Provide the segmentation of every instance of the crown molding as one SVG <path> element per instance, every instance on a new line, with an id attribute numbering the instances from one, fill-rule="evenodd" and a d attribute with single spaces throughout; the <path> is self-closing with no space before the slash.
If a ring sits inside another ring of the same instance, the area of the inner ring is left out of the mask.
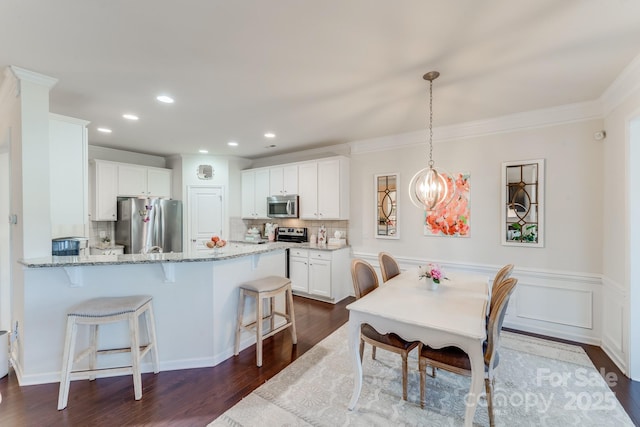
<path id="1" fill-rule="evenodd" d="M 603 112 L 605 116 L 609 114 L 617 107 L 623 103 L 631 94 L 640 89 L 640 55 L 638 55 L 631 62 L 605 91 L 600 98 L 603 105 Z"/>
<path id="2" fill-rule="evenodd" d="M 16 78 L 21 81 L 28 81 L 40 85 L 44 86 L 50 89 L 58 82 L 58 79 L 54 78 L 35 72 L 12 65 L 13 66 L 8 66 Z"/>
<path id="3" fill-rule="evenodd" d="M 544 109 L 536 110 L 483 120 L 467 122 L 449 126 L 433 128 L 433 143 L 456 139 L 462 139 L 543 127 L 604 118 L 636 91 L 640 90 L 640 54 L 631 62 L 597 100 L 565 105 Z M 350 142 L 351 154 L 380 151 L 420 145 L 424 145 L 427 141 L 426 130 Z"/>
<path id="4" fill-rule="evenodd" d="M 462 139 L 543 127 L 603 118 L 602 102 L 599 100 L 572 104 L 520 113 L 494 118 L 463 123 L 449 126 L 435 127 L 433 131 L 433 139 L 434 143 L 457 139 Z M 351 154 L 380 151 L 422 145 L 427 142 L 426 130 L 350 142 Z"/>
<path id="5" fill-rule="evenodd" d="M 299 162 L 333 156 L 349 156 L 351 153 L 351 146 L 348 144 L 337 144 L 324 147 L 320 147 L 292 152 L 283 153 L 266 157 L 252 158 L 252 168 L 272 166 L 282 164 Z"/>

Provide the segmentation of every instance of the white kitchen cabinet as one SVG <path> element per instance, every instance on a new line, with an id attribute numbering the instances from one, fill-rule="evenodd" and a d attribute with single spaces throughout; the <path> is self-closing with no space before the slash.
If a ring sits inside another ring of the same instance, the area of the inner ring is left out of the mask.
<path id="1" fill-rule="evenodd" d="M 170 198 L 171 194 L 171 175 L 172 171 L 169 169 L 156 168 L 130 164 L 118 164 L 118 196 L 126 197 L 127 196 L 135 196 L 158 197 Z"/>
<path id="2" fill-rule="evenodd" d="M 93 160 L 90 163 L 90 186 L 91 190 L 90 219 L 93 221 L 117 221 L 118 163 L 110 162 L 111 161 Z"/>
<path id="3" fill-rule="evenodd" d="M 349 247 L 335 250 L 290 249 L 289 260 L 289 276 L 292 282 L 292 290 L 296 294 L 329 302 L 336 303 L 353 293 L 349 263 Z"/>
<path id="4" fill-rule="evenodd" d="M 242 218 L 249 219 L 268 219 L 267 214 L 267 198 L 270 194 L 270 174 L 269 169 L 255 169 L 242 172 L 242 206 L 241 208 Z"/>
<path id="5" fill-rule="evenodd" d="M 304 293 L 309 293 L 309 284 L 308 251 L 304 251 L 303 255 L 298 254 L 297 256 L 290 252 L 289 265 L 289 274 L 292 284 L 292 290 Z"/>
<path id="6" fill-rule="evenodd" d="M 133 197 L 142 196 L 171 198 L 171 184 L 172 170 L 95 159 L 91 161 L 89 178 L 91 198 L 90 209 L 90 219 L 94 221 L 117 221 L 117 197 Z"/>
<path id="7" fill-rule="evenodd" d="M 270 195 L 293 195 L 298 194 L 298 166 L 294 164 L 292 165 L 288 165 L 270 168 L 269 170 L 270 174 Z"/>
<path id="8" fill-rule="evenodd" d="M 338 220 L 349 219 L 349 160 L 344 157 L 335 157 L 311 162 L 304 163 L 298 165 L 300 206 L 300 218 L 314 220 Z"/>
<path id="9" fill-rule="evenodd" d="M 148 194 L 154 197 L 171 198 L 172 174 L 172 169 L 154 168 L 149 167 L 147 170 L 147 184 Z"/>
<path id="10" fill-rule="evenodd" d="M 50 171 L 49 176 L 50 198 L 50 216 L 52 228 L 54 234 L 57 227 L 68 230 L 70 226 L 74 226 L 84 235 L 84 226 L 88 221 L 88 145 L 86 125 L 90 122 L 50 113 L 49 126 L 49 147 Z"/>

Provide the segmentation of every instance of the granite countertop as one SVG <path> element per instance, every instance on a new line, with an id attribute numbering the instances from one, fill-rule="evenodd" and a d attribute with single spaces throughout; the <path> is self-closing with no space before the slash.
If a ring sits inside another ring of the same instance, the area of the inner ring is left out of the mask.
<path id="1" fill-rule="evenodd" d="M 287 249 L 291 247 L 297 247 L 301 245 L 282 242 L 274 242 L 262 244 L 231 242 L 222 248 L 208 250 L 192 255 L 187 255 L 183 253 L 161 253 L 139 254 L 107 255 L 69 256 L 52 256 L 30 259 L 22 259 L 18 262 L 29 268 L 86 266 L 95 265 L 108 265 L 180 262 L 195 262 L 218 261 L 252 255 Z"/>
<path id="2" fill-rule="evenodd" d="M 307 242 L 307 243 L 298 244 L 296 247 L 303 249 L 319 250 L 324 251 L 333 251 L 342 249 L 347 248 L 349 248 L 349 245 L 343 246 L 325 245 L 327 246 L 316 246 L 318 245 L 311 246 L 311 244 Z"/>

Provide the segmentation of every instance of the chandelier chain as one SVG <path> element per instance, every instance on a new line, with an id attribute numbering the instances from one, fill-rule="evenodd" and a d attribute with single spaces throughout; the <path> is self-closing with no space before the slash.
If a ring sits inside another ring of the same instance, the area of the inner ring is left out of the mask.
<path id="1" fill-rule="evenodd" d="M 430 167 L 433 167 L 434 162 L 432 157 L 433 147 L 433 132 L 432 128 L 433 118 L 433 95 L 432 90 L 433 84 L 433 80 L 430 80 L 429 95 L 430 93 L 429 102 L 429 163 L 428 163 Z"/>

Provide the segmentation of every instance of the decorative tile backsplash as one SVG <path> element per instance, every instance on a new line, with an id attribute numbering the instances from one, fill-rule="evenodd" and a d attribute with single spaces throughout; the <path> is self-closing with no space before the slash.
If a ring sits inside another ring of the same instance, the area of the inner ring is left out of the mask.
<path id="1" fill-rule="evenodd" d="M 115 222 L 111 221 L 90 221 L 89 232 L 89 246 L 97 246 L 102 240 L 102 235 L 109 237 L 112 243 L 115 244 Z"/>
<path id="2" fill-rule="evenodd" d="M 253 227 L 257 227 L 262 233 L 264 236 L 264 226 L 266 222 L 275 223 L 282 227 L 308 227 L 308 236 L 314 235 L 318 235 L 319 228 L 324 225 L 327 231 L 327 237 L 330 238 L 334 237 L 336 231 L 340 231 L 343 238 L 346 238 L 348 244 L 349 238 L 347 234 L 349 220 L 329 221 L 316 221 L 296 219 L 286 218 L 288 219 L 258 220 L 242 220 L 243 222 L 244 228 L 238 237 L 232 240 L 243 240 L 246 230 Z M 233 221 L 232 223 L 231 229 L 234 230 Z"/>

